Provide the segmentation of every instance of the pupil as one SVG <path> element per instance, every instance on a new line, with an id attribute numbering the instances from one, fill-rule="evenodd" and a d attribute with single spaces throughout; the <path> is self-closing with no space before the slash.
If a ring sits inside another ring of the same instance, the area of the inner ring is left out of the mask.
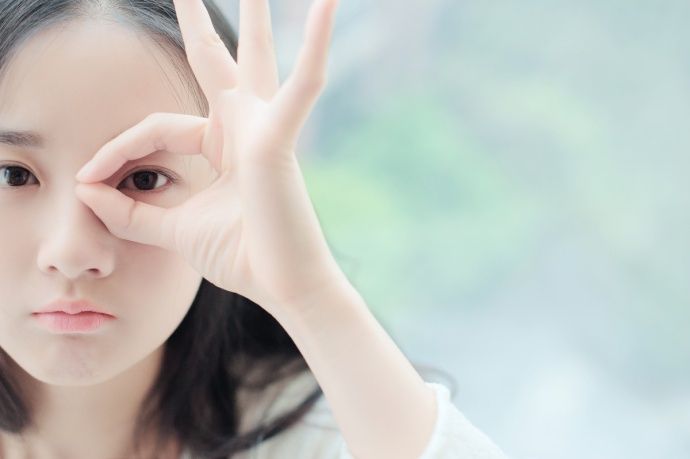
<path id="1" fill-rule="evenodd" d="M 21 186 L 26 179 L 27 171 L 21 168 L 15 167 L 7 167 L 5 170 L 5 178 L 10 185 L 11 186 Z M 19 180 L 19 183 L 16 183 L 15 180 Z"/>
<path id="2" fill-rule="evenodd" d="M 142 188 L 148 190 L 153 189 L 154 185 L 155 187 L 157 173 L 146 171 L 141 172 L 134 173 L 133 180 L 137 187 Z"/>

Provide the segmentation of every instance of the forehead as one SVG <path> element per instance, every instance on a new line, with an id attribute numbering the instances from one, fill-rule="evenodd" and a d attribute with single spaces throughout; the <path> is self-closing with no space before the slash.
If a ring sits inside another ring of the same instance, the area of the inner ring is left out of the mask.
<path id="1" fill-rule="evenodd" d="M 148 38 L 125 26 L 100 20 L 65 23 L 40 31 L 23 44 L 13 58 L 9 61 L 0 85 L 0 128 L 39 130 L 46 142 L 54 147 L 76 141 L 102 143 L 155 111 L 190 113 L 194 111 L 191 96 L 173 68 L 174 63 Z"/>

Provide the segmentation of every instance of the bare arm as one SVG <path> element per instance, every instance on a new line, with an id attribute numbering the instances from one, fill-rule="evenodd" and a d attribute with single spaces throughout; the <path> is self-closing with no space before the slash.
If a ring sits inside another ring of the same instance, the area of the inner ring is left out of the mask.
<path id="1" fill-rule="evenodd" d="M 331 284 L 294 307 L 286 307 L 285 311 L 302 311 L 296 314 L 276 318 L 293 339 L 323 390 L 351 454 L 358 459 L 418 459 L 431 438 L 436 418 L 436 403 L 434 394 L 375 318 L 360 295 L 350 283 L 345 280 Z"/>

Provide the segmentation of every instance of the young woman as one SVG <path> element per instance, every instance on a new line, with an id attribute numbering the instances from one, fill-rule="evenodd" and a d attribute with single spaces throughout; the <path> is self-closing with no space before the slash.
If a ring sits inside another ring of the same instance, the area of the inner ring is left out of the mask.
<path id="1" fill-rule="evenodd" d="M 280 85 L 274 54 L 268 0 L 240 0 L 240 43 L 214 4 L 195 0 L 0 0 L 0 250 L 0 289 L 0 458 L 221 458 L 228 457 L 406 459 L 503 458 L 503 452 L 463 417 L 450 400 L 446 386 L 424 381 L 372 315 L 368 307 L 335 262 L 316 217 L 297 162 L 295 147 L 299 133 L 325 84 L 327 52 L 338 0 L 316 0 L 309 11 L 304 43 L 291 76 Z"/>

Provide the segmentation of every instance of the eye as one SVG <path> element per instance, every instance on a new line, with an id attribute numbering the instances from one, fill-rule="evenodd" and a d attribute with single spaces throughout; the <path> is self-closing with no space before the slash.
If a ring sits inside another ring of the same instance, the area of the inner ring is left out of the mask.
<path id="1" fill-rule="evenodd" d="M 135 191 L 150 191 L 157 188 L 162 188 L 165 184 L 165 180 L 169 181 L 172 184 L 177 182 L 177 179 L 170 174 L 162 171 L 156 170 L 142 169 L 129 175 L 121 184 L 128 183 L 132 183 L 136 186 Z M 160 185 L 162 182 L 162 186 L 155 187 L 156 185 Z M 157 175 L 161 178 L 156 178 Z"/>
<path id="2" fill-rule="evenodd" d="M 1 187 L 6 187 L 13 188 L 22 187 L 26 182 L 29 177 L 36 177 L 25 168 L 18 166 L 0 166 L 0 182 L 2 182 Z"/>
<path id="3" fill-rule="evenodd" d="M 132 183 L 135 191 L 149 191 L 164 187 L 166 180 L 173 184 L 179 181 L 173 174 L 157 170 L 141 169 L 129 175 L 119 185 Z M 12 165 L 0 166 L 0 188 L 21 188 L 26 186 L 28 181 L 33 180 L 34 184 L 38 183 L 34 175 L 25 168 L 20 166 Z"/>

